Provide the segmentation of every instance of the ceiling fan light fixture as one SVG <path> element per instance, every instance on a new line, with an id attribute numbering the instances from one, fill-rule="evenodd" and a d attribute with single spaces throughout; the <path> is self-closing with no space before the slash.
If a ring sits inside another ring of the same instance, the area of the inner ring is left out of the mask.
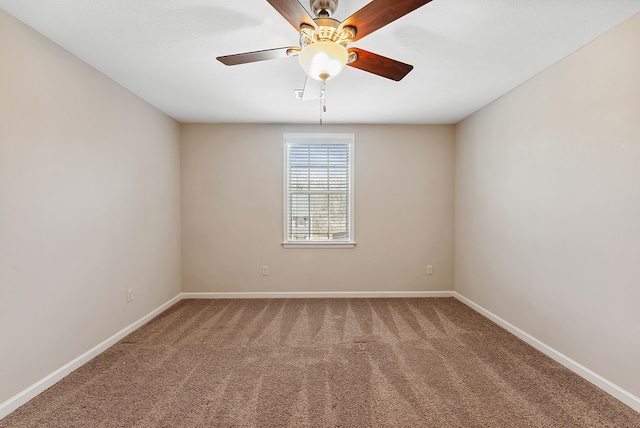
<path id="1" fill-rule="evenodd" d="M 345 46 L 331 41 L 319 41 L 305 46 L 298 55 L 300 65 L 308 76 L 316 80 L 325 81 L 332 79 L 341 73 L 348 61 L 348 52 Z"/>

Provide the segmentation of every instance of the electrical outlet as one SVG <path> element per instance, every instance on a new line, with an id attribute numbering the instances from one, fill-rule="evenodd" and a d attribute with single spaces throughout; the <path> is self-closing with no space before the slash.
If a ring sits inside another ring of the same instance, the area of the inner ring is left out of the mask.
<path id="1" fill-rule="evenodd" d="M 427 268 L 427 273 L 428 275 L 432 275 L 433 273 L 433 267 L 432 265 L 428 265 Z"/>
<path id="2" fill-rule="evenodd" d="M 133 301 L 133 288 L 129 288 L 127 291 L 127 302 L 129 302 Z"/>
<path id="3" fill-rule="evenodd" d="M 268 276 L 269 274 L 269 270 L 268 266 L 262 266 L 262 275 L 264 276 Z"/>

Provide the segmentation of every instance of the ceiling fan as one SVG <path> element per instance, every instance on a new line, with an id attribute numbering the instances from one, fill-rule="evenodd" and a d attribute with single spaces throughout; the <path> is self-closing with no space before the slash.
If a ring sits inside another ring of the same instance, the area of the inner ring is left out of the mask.
<path id="1" fill-rule="evenodd" d="M 403 16 L 430 2 L 432 0 L 373 0 L 342 22 L 331 18 L 338 5 L 338 0 L 310 0 L 310 6 L 316 18 L 312 17 L 298 0 L 267 0 L 300 34 L 299 47 L 284 47 L 217 57 L 219 61 L 226 65 L 234 65 L 298 56 L 300 65 L 310 78 L 325 82 L 337 76 L 347 65 L 383 77 L 397 81 L 401 80 L 412 70 L 413 66 L 358 48 L 347 48 L 348 44 L 356 41 Z"/>

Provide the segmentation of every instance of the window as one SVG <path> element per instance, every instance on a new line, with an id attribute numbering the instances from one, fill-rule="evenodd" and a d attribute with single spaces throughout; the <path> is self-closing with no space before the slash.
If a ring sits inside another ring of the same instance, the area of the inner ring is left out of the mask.
<path id="1" fill-rule="evenodd" d="M 284 188 L 285 235 L 283 245 L 287 247 L 314 245 L 354 247 L 353 208 L 353 176 L 354 134 L 284 134 Z"/>

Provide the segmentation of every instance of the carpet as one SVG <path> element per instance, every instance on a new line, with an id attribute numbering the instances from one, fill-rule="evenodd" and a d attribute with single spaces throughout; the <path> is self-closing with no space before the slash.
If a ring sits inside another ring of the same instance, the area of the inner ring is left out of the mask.
<path id="1" fill-rule="evenodd" d="M 453 298 L 419 298 L 411 299 L 268 299 L 246 300 L 183 300 L 0 421 L 0 427 L 640 427 L 640 414 L 568 370 Z"/>

